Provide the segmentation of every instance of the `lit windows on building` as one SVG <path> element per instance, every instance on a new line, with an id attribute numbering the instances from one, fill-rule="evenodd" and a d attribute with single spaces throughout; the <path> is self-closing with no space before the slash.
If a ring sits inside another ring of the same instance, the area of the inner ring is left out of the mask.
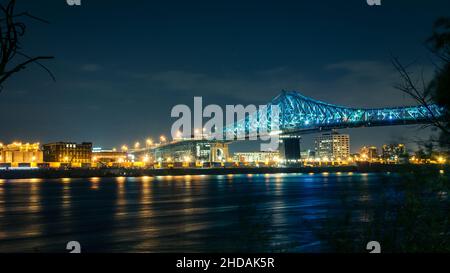
<path id="1" fill-rule="evenodd" d="M 387 162 L 397 163 L 401 161 L 407 157 L 407 153 L 406 148 L 404 144 L 390 144 L 388 145 L 383 145 L 382 150 L 382 158 Z"/>
<path id="2" fill-rule="evenodd" d="M 236 162 L 247 163 L 245 162 L 252 163 L 276 162 L 279 161 L 280 153 L 278 152 L 239 152 L 234 154 L 233 161 Z"/>
<path id="3" fill-rule="evenodd" d="M 43 145 L 43 149 L 44 153 L 43 157 L 45 162 L 52 163 L 77 164 L 83 165 L 84 164 L 90 164 L 92 160 L 92 143 L 85 142 L 80 144 L 69 142 L 57 142 Z"/>
<path id="4" fill-rule="evenodd" d="M 114 166 L 114 164 L 119 164 L 125 162 L 127 159 L 127 153 L 125 152 L 114 150 L 106 150 L 99 148 L 95 148 L 93 149 L 92 158 L 92 162 L 97 164 L 97 166 Z"/>
<path id="5" fill-rule="evenodd" d="M 180 142 L 176 142 L 160 146 L 152 150 L 152 155 L 157 161 L 162 162 L 172 161 L 171 162 L 185 163 L 189 160 L 189 163 L 202 162 L 223 162 L 227 161 L 229 157 L 228 148 L 228 144 L 220 141 L 213 141 L 192 139 Z"/>
<path id="6" fill-rule="evenodd" d="M 371 161 L 378 160 L 379 156 L 377 147 L 373 146 L 365 146 L 361 148 L 360 153 L 360 159 L 364 161 Z"/>
<path id="7" fill-rule="evenodd" d="M 330 160 L 331 161 L 346 159 L 350 156 L 350 139 L 349 135 L 345 134 L 339 134 L 334 132 L 332 133 L 326 134 L 316 137 L 315 142 L 315 155 L 322 160 L 326 161 Z"/>

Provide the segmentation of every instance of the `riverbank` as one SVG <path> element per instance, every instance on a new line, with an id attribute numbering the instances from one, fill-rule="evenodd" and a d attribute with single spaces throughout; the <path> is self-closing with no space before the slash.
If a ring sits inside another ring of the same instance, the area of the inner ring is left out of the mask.
<path id="1" fill-rule="evenodd" d="M 365 164 L 367 165 L 349 166 L 336 166 L 314 167 L 291 167 L 275 168 L 271 167 L 253 168 L 217 168 L 185 169 L 126 169 L 118 168 L 96 169 L 43 169 L 21 170 L 4 170 L 0 171 L 0 179 L 25 179 L 40 178 L 44 179 L 61 178 L 78 178 L 101 177 L 130 177 L 153 176 L 171 176 L 194 175 L 217 175 L 240 174 L 267 174 L 290 173 L 352 173 L 371 173 L 394 172 L 408 172 L 419 168 L 439 171 L 443 170 L 447 172 L 449 168 L 448 166 L 428 165 L 397 165 Z"/>

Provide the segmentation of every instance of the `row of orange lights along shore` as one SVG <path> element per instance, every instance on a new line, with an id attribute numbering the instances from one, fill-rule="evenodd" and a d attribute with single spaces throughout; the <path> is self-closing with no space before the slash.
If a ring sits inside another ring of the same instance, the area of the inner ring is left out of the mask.
<path id="1" fill-rule="evenodd" d="M 145 141 L 146 146 L 147 148 L 157 145 L 155 146 L 161 145 L 167 143 L 167 138 L 163 135 L 159 137 L 160 142 L 159 143 L 155 143 L 153 139 L 149 138 Z M 120 148 L 122 152 L 126 152 L 130 150 L 128 145 L 124 145 Z M 137 141 L 134 145 L 134 149 L 137 150 L 141 148 L 141 142 Z M 117 149 L 113 149 L 114 151 Z"/>
<path id="2" fill-rule="evenodd" d="M 157 143 L 151 138 L 146 139 L 145 143 L 147 148 L 154 146 L 157 146 L 168 143 L 168 140 L 166 136 L 162 135 L 159 138 L 159 143 Z M 183 139 L 183 135 L 181 131 L 178 131 L 175 136 L 174 140 L 178 140 Z M 205 132 L 207 130 L 205 129 L 201 130 L 199 129 L 195 129 L 194 132 L 194 137 L 201 135 L 201 131 Z M 141 148 L 141 142 L 137 141 L 133 146 L 135 150 L 137 150 Z M 124 145 L 121 147 L 121 151 L 126 152 L 130 149 L 128 145 Z"/>

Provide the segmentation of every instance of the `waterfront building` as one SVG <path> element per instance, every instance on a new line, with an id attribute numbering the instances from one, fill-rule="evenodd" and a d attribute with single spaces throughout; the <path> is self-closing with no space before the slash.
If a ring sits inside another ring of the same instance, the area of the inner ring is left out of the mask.
<path id="1" fill-rule="evenodd" d="M 0 164 L 7 167 L 35 167 L 39 164 L 43 162 L 43 153 L 40 148 L 40 143 L 25 143 L 15 142 L 7 145 L 0 144 Z"/>
<path id="2" fill-rule="evenodd" d="M 303 150 L 305 151 L 301 151 L 301 159 L 305 161 L 306 160 L 314 159 L 315 157 L 315 151 L 309 150 Z"/>
<path id="3" fill-rule="evenodd" d="M 407 157 L 407 153 L 406 148 L 404 144 L 386 144 L 388 145 L 383 145 L 382 150 L 382 159 L 389 163 L 398 163 L 403 160 Z"/>
<path id="4" fill-rule="evenodd" d="M 378 160 L 379 156 L 377 147 L 373 146 L 365 146 L 361 148 L 360 153 L 360 159 L 364 161 L 371 161 Z"/>
<path id="5" fill-rule="evenodd" d="M 189 140 L 178 141 L 158 146 L 151 150 L 152 156 L 156 162 L 162 163 L 166 162 L 171 163 L 217 163 L 229 161 L 229 154 L 228 143 L 221 141 L 213 141 L 198 139 L 191 139 Z"/>
<path id="6" fill-rule="evenodd" d="M 79 144 L 72 142 L 56 142 L 43 145 L 43 158 L 45 162 L 49 163 L 69 165 L 76 167 L 82 167 L 89 166 L 92 161 L 92 143 L 84 142 Z"/>
<path id="7" fill-rule="evenodd" d="M 117 166 L 121 165 L 127 161 L 127 152 L 122 151 L 118 151 L 114 149 L 110 150 L 106 150 L 101 148 L 94 148 L 92 154 L 92 163 L 99 167 L 104 166 L 110 167 Z"/>
<path id="8" fill-rule="evenodd" d="M 315 138 L 315 148 L 316 156 L 322 160 L 327 161 L 338 161 L 347 159 L 350 155 L 350 136 L 346 134 L 341 134 L 334 132 L 331 133 L 323 134 Z"/>
<path id="9" fill-rule="evenodd" d="M 235 162 L 244 163 L 269 163 L 278 162 L 280 158 L 280 153 L 278 152 L 236 152 L 238 153 L 234 153 L 233 161 Z"/>

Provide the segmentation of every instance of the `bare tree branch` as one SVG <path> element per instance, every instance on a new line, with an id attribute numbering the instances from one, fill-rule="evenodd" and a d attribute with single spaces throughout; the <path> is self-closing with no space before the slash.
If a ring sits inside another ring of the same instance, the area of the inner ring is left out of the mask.
<path id="1" fill-rule="evenodd" d="M 45 23 L 49 23 L 47 21 L 38 17 L 34 16 L 27 12 L 15 13 L 15 8 L 16 0 L 10 0 L 6 5 L 0 4 L 0 93 L 2 90 L 2 85 L 12 76 L 26 68 L 30 64 L 35 63 L 47 72 L 54 81 L 56 79 L 47 67 L 43 65 L 40 61 L 52 59 L 55 58 L 52 56 L 43 56 L 31 57 L 24 53 L 22 51 L 20 40 L 25 34 L 26 30 L 26 24 L 18 20 L 25 17 Z M 26 60 L 18 60 L 19 56 Z"/>
<path id="2" fill-rule="evenodd" d="M 420 80 L 422 81 L 422 89 L 417 88 L 418 84 L 414 82 L 411 76 L 410 72 L 407 71 L 407 67 L 401 64 L 398 58 L 394 57 L 393 56 L 392 61 L 393 65 L 400 75 L 401 80 L 400 84 L 395 85 L 395 89 L 396 88 L 409 96 L 415 100 L 418 104 L 422 106 L 426 109 L 430 116 L 429 121 L 432 125 L 438 128 L 448 135 L 450 133 L 443 122 L 438 118 L 436 117 L 434 113 L 430 107 L 430 103 L 432 99 L 427 89 L 427 85 L 424 78 L 423 73 Z"/>

